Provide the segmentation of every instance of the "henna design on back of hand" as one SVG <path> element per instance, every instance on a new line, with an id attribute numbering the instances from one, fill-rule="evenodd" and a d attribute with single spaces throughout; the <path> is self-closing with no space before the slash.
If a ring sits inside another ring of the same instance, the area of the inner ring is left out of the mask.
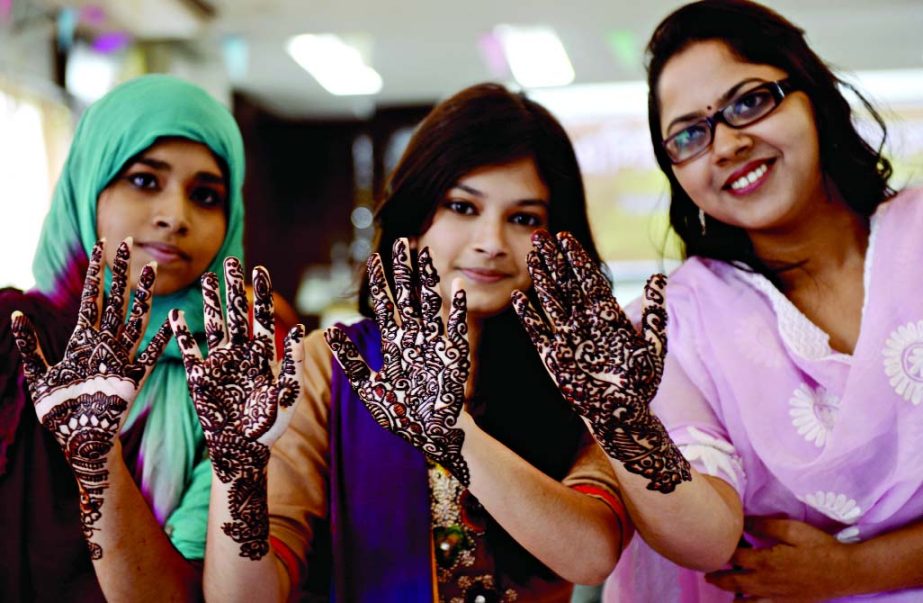
<path id="1" fill-rule="evenodd" d="M 203 274 L 202 281 L 208 357 L 203 358 L 181 312 L 174 309 L 169 320 L 183 355 L 189 389 L 203 430 L 215 473 L 222 483 L 230 484 L 228 505 L 232 520 L 222 526 L 223 532 L 240 545 L 240 556 L 258 560 L 267 554 L 269 533 L 266 470 L 272 445 L 285 430 L 292 418 L 295 405 L 304 394 L 302 367 L 304 327 L 299 324 L 287 334 L 281 365 L 275 358 L 273 292 L 268 272 L 262 266 L 253 270 L 254 308 L 254 330 L 251 338 L 248 325 L 248 305 L 245 292 L 242 267 L 236 257 L 225 260 L 227 326 L 223 317 L 218 278 L 212 273 Z"/>
<path id="2" fill-rule="evenodd" d="M 147 324 L 149 304 L 155 282 L 156 264 L 148 264 L 141 272 L 131 312 L 125 325 L 126 296 L 131 244 L 129 238 L 119 246 L 112 268 L 112 287 L 101 314 L 103 297 L 101 282 L 104 243 L 100 241 L 92 250 L 78 314 L 78 323 L 67 344 L 63 359 L 52 367 L 47 365 L 33 328 L 26 316 L 18 312 L 13 314 L 12 330 L 39 421 L 53 434 L 74 474 L 79 488 L 82 531 L 94 560 L 102 558 L 103 550 L 93 539 L 96 523 L 100 520 L 108 482 L 110 456 L 128 409 L 163 350 L 171 334 L 167 322 L 162 325 L 145 350 L 135 358 L 136 352 Z"/>
<path id="3" fill-rule="evenodd" d="M 373 373 L 361 356 L 357 347 L 341 329 L 333 327 L 325 331 L 325 339 L 355 390 L 379 425 L 402 438 L 448 470 L 466 487 L 470 482 L 469 469 L 461 453 L 465 433 L 454 425 L 464 405 L 466 384 L 470 368 L 465 295 L 463 290 L 454 291 L 447 323 L 443 326 L 441 315 L 443 303 L 438 291 L 439 280 L 427 248 L 419 253 L 419 295 L 415 293 L 408 241 L 398 238 L 393 248 L 396 303 L 391 297 L 380 256 L 373 253 L 368 262 L 372 305 L 381 334 L 383 363 L 380 371 Z M 395 307 L 401 319 L 400 325 L 396 320 Z"/>
<path id="4" fill-rule="evenodd" d="M 649 404 L 655 395 L 662 375 L 666 344 L 665 276 L 657 274 L 651 277 L 646 284 L 641 334 L 636 331 L 612 295 L 609 283 L 579 243 L 569 233 L 559 233 L 557 242 L 545 231 L 533 234 L 533 250 L 526 261 L 548 324 L 521 291 L 513 292 L 513 305 L 549 372 L 563 395 L 589 423 L 596 438 L 609 456 L 623 463 L 625 469 L 649 479 L 648 489 L 670 493 L 681 483 L 691 479 L 689 464 L 673 443 L 659 419 L 650 412 Z"/>

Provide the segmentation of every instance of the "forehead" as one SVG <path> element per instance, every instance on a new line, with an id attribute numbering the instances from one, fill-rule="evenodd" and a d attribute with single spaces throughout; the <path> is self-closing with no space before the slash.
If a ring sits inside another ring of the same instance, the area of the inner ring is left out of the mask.
<path id="1" fill-rule="evenodd" d="M 221 169 L 217 160 L 209 147 L 202 143 L 183 138 L 166 138 L 157 141 L 140 154 L 140 157 L 158 160 L 169 164 L 176 169 L 183 168 L 199 171 L 210 171 L 220 173 Z"/>
<path id="2" fill-rule="evenodd" d="M 542 180 L 533 158 L 525 158 L 510 163 L 499 165 L 485 166 L 475 169 L 459 178 L 457 185 L 479 191 L 485 200 L 510 201 L 517 201 L 525 199 L 536 199 L 547 200 L 549 195 L 548 188 Z"/>
<path id="3" fill-rule="evenodd" d="M 660 105 L 661 121 L 664 127 L 677 117 L 690 113 L 715 110 L 719 98 L 731 88 L 743 80 L 757 78 L 767 81 L 774 81 L 786 77 L 786 73 L 777 67 L 746 62 L 733 54 L 725 43 L 713 40 L 695 43 L 671 58 L 664 67 L 657 85 L 657 89 Z"/>

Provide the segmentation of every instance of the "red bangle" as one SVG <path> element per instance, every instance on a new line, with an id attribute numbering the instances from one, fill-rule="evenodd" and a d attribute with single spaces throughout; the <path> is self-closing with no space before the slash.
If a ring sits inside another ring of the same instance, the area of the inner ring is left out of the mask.
<path id="1" fill-rule="evenodd" d="M 288 573 L 291 583 L 291 592 L 294 593 L 300 584 L 300 564 L 297 558 L 288 545 L 278 538 L 274 536 L 270 535 L 269 540 L 270 546 L 278 559 L 283 563 Z"/>
<path id="2" fill-rule="evenodd" d="M 587 495 L 592 496 L 601 500 L 609 506 L 619 522 L 621 530 L 621 545 L 620 554 L 624 551 L 630 541 L 634 531 L 633 525 L 622 502 L 608 490 L 600 487 L 587 484 L 580 484 L 572 487 L 572 489 Z"/>

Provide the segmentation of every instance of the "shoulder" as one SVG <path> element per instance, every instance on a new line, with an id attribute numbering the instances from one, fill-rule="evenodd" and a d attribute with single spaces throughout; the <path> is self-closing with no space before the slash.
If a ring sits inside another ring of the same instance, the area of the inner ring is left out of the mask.
<path id="1" fill-rule="evenodd" d="M 892 197 L 879 204 L 872 218 L 873 221 L 895 223 L 901 223 L 908 220 L 917 221 L 923 220 L 923 186 L 905 188 Z"/>

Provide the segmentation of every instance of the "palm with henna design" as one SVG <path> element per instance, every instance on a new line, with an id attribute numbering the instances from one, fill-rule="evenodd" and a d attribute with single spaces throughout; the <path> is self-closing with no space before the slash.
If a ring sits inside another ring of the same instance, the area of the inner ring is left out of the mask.
<path id="1" fill-rule="evenodd" d="M 156 264 L 146 265 L 141 272 L 130 315 L 125 324 L 126 294 L 131 246 L 130 238 L 119 245 L 112 267 L 112 284 L 109 296 L 103 306 L 103 241 L 98 242 L 92 250 L 78 313 L 78 323 L 67 344 L 63 359 L 52 367 L 47 365 L 33 328 L 24 314 L 15 311 L 12 318 L 12 331 L 22 358 L 24 372 L 39 421 L 54 435 L 75 475 L 79 489 L 82 532 L 94 561 L 103 557 L 102 547 L 93 541 L 94 527 L 102 515 L 106 490 L 109 486 L 110 463 L 117 438 L 130 406 L 172 334 L 167 323 L 163 324 L 143 352 L 136 356 L 148 319 L 149 304 L 155 280 Z"/>
<path id="2" fill-rule="evenodd" d="M 428 250 L 424 248 L 419 254 L 419 292 L 415 291 L 407 239 L 397 239 L 393 248 L 396 303 L 391 296 L 380 256 L 373 253 L 368 262 L 371 296 L 377 323 L 381 332 L 383 364 L 380 371 L 373 373 L 361 356 L 356 346 L 340 328 L 332 327 L 325 332 L 326 340 L 353 387 L 380 426 L 398 435 L 448 470 L 466 487 L 471 482 L 468 467 L 461 453 L 465 433 L 454 425 L 464 405 L 466 384 L 470 366 L 464 290 L 453 291 L 452 307 L 445 328 L 441 317 L 442 299 L 437 290 L 439 281 Z M 400 317 L 400 325 L 395 318 L 395 304 Z"/>
<path id="3" fill-rule="evenodd" d="M 225 263 L 227 319 L 225 328 L 217 275 L 207 272 L 202 278 L 206 337 L 209 353 L 203 360 L 197 343 L 187 326 L 182 312 L 175 310 L 171 313 L 170 322 L 183 355 L 189 389 L 203 430 L 215 473 L 223 484 L 230 484 L 229 507 L 232 520 L 222 525 L 222 530 L 234 541 L 240 544 L 240 556 L 257 560 L 269 553 L 266 469 L 272 445 L 286 429 L 291 420 L 296 403 L 303 396 L 304 386 L 302 368 L 304 327 L 299 324 L 287 334 L 281 363 L 276 362 L 275 349 L 273 296 L 269 273 L 262 266 L 253 270 L 254 308 L 254 333 L 251 339 L 248 326 L 248 304 L 245 292 L 242 268 L 237 258 L 228 258 Z"/>
<path id="4" fill-rule="evenodd" d="M 569 233 L 559 233 L 557 242 L 545 230 L 533 234 L 533 247 L 527 261 L 536 292 L 550 324 L 546 323 L 521 291 L 513 292 L 513 305 L 549 372 L 564 396 L 589 423 L 597 440 L 609 456 L 621 462 L 627 470 L 649 480 L 648 489 L 668 493 L 691 478 L 689 464 L 673 443 L 659 419 L 649 411 L 649 404 L 656 392 L 662 375 L 666 344 L 666 312 L 664 306 L 665 277 L 659 274 L 652 276 L 645 287 L 641 335 L 636 331 L 612 295 L 610 284 L 579 243 Z"/>

